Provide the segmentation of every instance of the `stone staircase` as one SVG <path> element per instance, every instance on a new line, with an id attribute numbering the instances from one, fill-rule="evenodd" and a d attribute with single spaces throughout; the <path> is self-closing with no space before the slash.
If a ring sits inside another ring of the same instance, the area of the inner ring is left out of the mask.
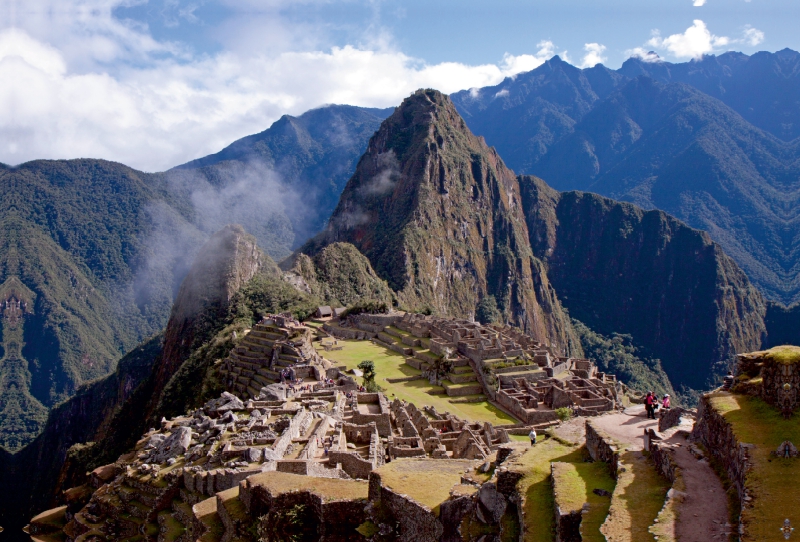
<path id="1" fill-rule="evenodd" d="M 290 332 L 273 324 L 260 323 L 253 328 L 230 353 L 224 363 L 220 373 L 227 388 L 245 398 L 252 398 L 259 394 L 261 387 L 280 381 L 280 372 L 286 368 L 293 367 L 299 378 L 311 378 L 316 380 L 316 375 L 309 365 L 319 357 L 309 340 L 293 338 Z"/>

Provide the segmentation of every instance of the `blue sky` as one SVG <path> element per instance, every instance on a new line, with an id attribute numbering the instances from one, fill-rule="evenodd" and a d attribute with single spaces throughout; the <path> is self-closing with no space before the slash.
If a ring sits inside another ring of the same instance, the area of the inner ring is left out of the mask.
<path id="1" fill-rule="evenodd" d="M 289 25 L 312 25 L 319 43 L 330 45 L 362 44 L 378 31 L 383 32 L 398 49 L 411 56 L 432 63 L 452 61 L 473 64 L 498 62 L 506 52 L 516 55 L 535 52 L 540 41 L 547 40 L 578 58 L 586 43 L 601 43 L 607 47 L 608 66 L 617 69 L 628 56 L 626 52 L 645 43 L 656 28 L 664 35 L 682 33 L 696 19 L 702 19 L 715 35 L 738 36 L 747 25 L 764 31 L 764 41 L 758 46 L 743 44 L 726 48 L 752 53 L 758 50 L 777 50 L 785 47 L 800 48 L 800 36 L 796 30 L 800 11 L 800 2 L 785 0 L 706 0 L 702 6 L 694 6 L 694 0 L 494 0 L 490 2 L 473 0 L 447 0 L 433 1 L 407 0 L 324 2 L 297 2 L 284 6 L 263 8 L 216 1 L 170 1 L 158 0 L 115 10 L 116 16 L 148 23 L 153 34 L 161 39 L 176 39 L 190 44 L 198 52 L 213 53 L 235 45 L 236 38 L 229 35 L 230 27 L 246 18 L 282 19 Z"/>
<path id="2" fill-rule="evenodd" d="M 297 114 L 329 102 L 384 107 L 395 105 L 418 87 L 432 87 L 448 92 L 500 83 L 503 78 L 533 69 L 557 53 L 579 67 L 601 63 L 617 69 L 628 56 L 654 50 L 665 60 L 685 62 L 700 55 L 736 50 L 750 54 L 759 50 L 800 49 L 797 27 L 800 5 L 797 0 L 494 0 L 490 2 L 463 0 L 1 0 L 0 11 L 0 162 L 14 164 L 37 158 L 97 157 L 120 161 L 147 171 L 161 170 L 216 151 L 240 137 L 263 130 L 283 114 Z"/>

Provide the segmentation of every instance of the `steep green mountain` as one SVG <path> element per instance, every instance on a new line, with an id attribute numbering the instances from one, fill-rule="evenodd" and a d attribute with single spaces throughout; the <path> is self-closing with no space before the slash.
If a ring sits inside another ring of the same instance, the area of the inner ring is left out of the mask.
<path id="1" fill-rule="evenodd" d="M 800 146 L 797 102 L 800 98 L 800 55 L 792 50 L 749 56 L 731 52 L 682 64 L 629 59 L 620 70 L 612 71 L 599 65 L 582 71 L 555 57 L 534 71 L 504 80 L 500 85 L 456 93 L 452 99 L 474 132 L 484 136 L 517 171 L 539 176 L 559 190 L 588 190 L 643 206 L 664 210 L 697 228 L 704 229 L 731 255 L 768 298 L 788 305 L 800 299 L 800 268 L 797 264 L 798 233 L 795 214 Z"/>
<path id="2" fill-rule="evenodd" d="M 143 248 L 141 237 L 148 227 L 144 209 L 152 200 L 169 201 L 167 197 L 145 182 L 138 172 L 117 164 L 100 161 L 81 160 L 65 162 L 34 162 L 0 171 L 0 285 L 0 300 L 6 308 L 19 302 L 19 311 L 4 310 L 3 327 L 4 359 L 0 367 L 0 406 L 4 414 L 0 419 L 0 444 L 11 450 L 18 449 L 39 433 L 48 409 L 73 394 L 79 385 L 110 373 L 123 353 L 163 325 L 159 313 L 172 301 L 157 290 L 137 300 L 133 286 L 137 262 Z"/>
<path id="3" fill-rule="evenodd" d="M 741 266 L 767 296 L 786 303 L 796 300 L 800 294 L 797 253 L 800 242 L 800 231 L 795 227 L 797 190 L 800 177 L 800 143 L 787 144 L 748 123 L 723 103 L 685 85 L 659 83 L 643 76 L 630 82 L 592 110 L 577 124 L 573 133 L 554 145 L 537 166 L 538 173 L 557 189 L 581 189 L 636 203 L 642 207 L 662 209 L 693 226 L 708 231 Z"/>
<path id="4" fill-rule="evenodd" d="M 551 282 L 571 316 L 602 335 L 628 334 L 647 357 L 658 358 L 675 389 L 687 387 L 702 389 L 726 371 L 735 354 L 758 348 L 765 339 L 766 302 L 735 263 L 706 233 L 694 229 L 660 211 L 646 211 L 633 205 L 582 192 L 557 192 L 536 177 L 522 176 L 520 184 L 534 254 L 545 262 Z"/>
<path id="5" fill-rule="evenodd" d="M 391 308 L 395 300 L 395 295 L 384 280 L 377 276 L 366 257 L 353 245 L 346 243 L 334 243 L 326 246 L 312 258 L 300 253 L 280 264 L 290 270 L 283 278 L 299 288 L 333 306 L 345 306 L 352 305 L 360 301 L 373 301 Z"/>
<path id="6" fill-rule="evenodd" d="M 122 355 L 147 337 L 162 330 L 189 265 L 206 239 L 233 219 L 253 233 L 259 246 L 276 259 L 288 255 L 292 248 L 322 228 L 368 139 L 389 111 L 330 105 L 297 118 L 284 117 L 269 130 L 238 142 L 216 155 L 167 172 L 150 174 L 102 160 L 35 161 L 12 168 L 0 165 L 0 288 L 0 302 L 23 301 L 26 306 L 12 328 L 4 324 L 3 362 L 0 366 L 0 445 L 16 451 L 40 432 L 49 408 L 73 395 L 80 385 L 111 373 Z"/>
<path id="7" fill-rule="evenodd" d="M 370 138 L 384 119 L 392 113 L 393 108 L 376 109 L 342 105 L 331 105 L 311 110 L 298 117 L 285 115 L 263 132 L 240 139 L 219 152 L 177 167 L 173 170 L 194 170 L 193 175 L 202 177 L 215 186 L 234 186 L 244 178 L 247 184 L 252 176 L 271 176 L 292 199 L 291 225 L 294 236 L 288 243 L 294 248 L 323 229 Z M 231 177 L 231 170 L 238 179 L 233 182 L 224 178 Z M 261 238 L 250 224 L 247 230 Z"/>
<path id="8" fill-rule="evenodd" d="M 437 91 L 427 90 L 414 93 L 385 121 L 372 139 L 329 222 L 328 229 L 300 249 L 307 254 L 316 254 L 326 245 L 343 241 L 351 243 L 368 257 L 376 272 L 396 291 L 401 307 L 466 318 L 473 317 L 482 298 L 494 296 L 504 319 L 546 340 L 564 352 L 580 352 L 580 347 L 569 322 L 550 284 L 541 261 L 532 255 L 516 176 L 503 163 L 496 152 L 469 131 L 450 100 Z"/>

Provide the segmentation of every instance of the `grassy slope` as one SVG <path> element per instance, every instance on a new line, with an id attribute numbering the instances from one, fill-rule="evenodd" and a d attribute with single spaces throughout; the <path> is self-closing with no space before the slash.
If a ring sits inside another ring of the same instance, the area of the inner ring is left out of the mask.
<path id="1" fill-rule="evenodd" d="M 758 398 L 738 395 L 712 397 L 711 404 L 732 425 L 738 441 L 756 445 L 750 452 L 753 468 L 747 479 L 748 492 L 753 498 L 753 507 L 745 511 L 742 519 L 745 524 L 746 534 L 743 540 L 759 540 L 778 539 L 778 530 L 783 524 L 784 519 L 789 518 L 797 522 L 797 499 L 792 492 L 800 483 L 800 470 L 797 459 L 772 458 L 769 454 L 787 439 L 795 443 L 800 442 L 800 425 L 796 418 L 787 420 L 775 409 Z"/>
<path id="2" fill-rule="evenodd" d="M 320 354 L 336 363 L 344 365 L 349 369 L 354 368 L 363 360 L 371 360 L 376 364 L 377 382 L 391 400 L 395 396 L 413 403 L 420 408 L 424 405 L 432 405 L 440 412 L 447 411 L 459 417 L 473 421 L 488 421 L 495 424 L 517 423 L 512 417 L 486 401 L 478 403 L 450 403 L 442 388 L 431 386 L 426 379 L 406 382 L 392 383 L 387 382 L 386 378 L 399 378 L 419 375 L 420 371 L 405 364 L 403 356 L 369 341 L 341 340 L 337 342 L 344 348 L 328 352 L 320 349 Z M 430 391 L 440 392 L 430 395 Z"/>
<path id="3" fill-rule="evenodd" d="M 437 514 L 441 503 L 448 499 L 451 488 L 460 483 L 462 475 L 475 466 L 475 461 L 467 460 L 436 460 L 408 458 L 395 460 L 377 469 L 383 486 L 390 488 L 398 493 L 407 495 L 431 509 Z"/>
<path id="4" fill-rule="evenodd" d="M 604 489 L 610 493 L 614 490 L 615 482 L 610 473 L 608 466 L 604 462 L 584 463 L 575 463 L 557 462 L 553 472 L 557 494 L 557 502 L 563 513 L 581 509 L 586 502 L 590 505 L 588 512 L 584 514 L 581 523 L 581 533 L 585 542 L 605 542 L 604 538 L 599 529 L 605 520 L 610 508 L 611 498 L 594 494 L 593 489 Z"/>
<path id="5" fill-rule="evenodd" d="M 670 487 L 668 481 L 659 475 L 652 464 L 641 451 L 626 451 L 621 453 L 620 460 L 622 468 L 619 474 L 615 491 L 612 496 L 611 505 L 608 518 L 602 526 L 601 531 L 609 542 L 639 542 L 656 540 L 649 530 L 664 504 L 666 493 Z"/>

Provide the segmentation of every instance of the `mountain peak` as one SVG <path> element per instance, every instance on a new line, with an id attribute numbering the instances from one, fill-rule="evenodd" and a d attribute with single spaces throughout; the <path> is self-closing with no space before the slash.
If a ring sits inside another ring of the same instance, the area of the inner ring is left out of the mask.
<path id="1" fill-rule="evenodd" d="M 435 90 L 422 89 L 409 96 L 381 126 L 372 139 L 329 222 L 328 229 L 304 247 L 303 252 L 316 253 L 325 246 L 338 241 L 351 243 L 367 256 L 376 272 L 397 292 L 401 307 L 411 310 L 429 310 L 437 314 L 473 319 L 478 305 L 485 297 L 494 297 L 506 321 L 519 326 L 565 353 L 579 350 L 568 319 L 548 282 L 542 263 L 534 258 L 531 250 L 516 176 L 484 141 L 470 132 L 449 97 Z"/>

